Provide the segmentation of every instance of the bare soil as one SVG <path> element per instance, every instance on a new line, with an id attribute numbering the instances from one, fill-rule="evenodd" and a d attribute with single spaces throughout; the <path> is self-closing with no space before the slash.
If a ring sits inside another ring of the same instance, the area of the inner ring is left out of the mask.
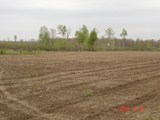
<path id="1" fill-rule="evenodd" d="M 37 55 L 4 55 L 0 56 L 0 120 L 160 120 L 160 52 L 51 52 Z"/>

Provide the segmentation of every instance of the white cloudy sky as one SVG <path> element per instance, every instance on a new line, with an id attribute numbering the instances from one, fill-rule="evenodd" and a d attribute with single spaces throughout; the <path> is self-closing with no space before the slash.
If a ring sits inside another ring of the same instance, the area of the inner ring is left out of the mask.
<path id="1" fill-rule="evenodd" d="M 95 27 L 99 30 L 99 37 L 105 34 L 105 29 L 112 27 L 116 33 L 115 36 L 119 39 L 119 35 L 123 28 L 126 28 L 128 32 L 128 38 L 132 38 L 134 39 L 138 38 L 145 39 L 160 39 L 160 0 L 0 0 L 0 40 L 10 38 L 11 41 L 14 35 L 18 35 L 18 39 L 29 39 L 33 38 L 37 39 L 38 37 L 40 27 L 44 25 L 49 28 L 56 28 L 59 24 L 63 24 L 72 29 L 72 36 L 74 36 L 76 30 L 80 28 L 84 23 L 90 30 Z"/>

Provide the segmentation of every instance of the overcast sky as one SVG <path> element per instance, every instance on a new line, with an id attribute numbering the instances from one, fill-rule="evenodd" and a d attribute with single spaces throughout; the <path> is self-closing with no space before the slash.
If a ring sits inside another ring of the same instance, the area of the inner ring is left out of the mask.
<path id="1" fill-rule="evenodd" d="M 160 0 L 0 0 L 0 40 L 10 38 L 10 40 L 14 40 L 14 35 L 18 35 L 18 39 L 30 39 L 34 38 L 37 39 L 38 37 L 40 27 L 44 25 L 48 27 L 48 29 L 52 28 L 56 28 L 60 24 L 66 25 L 69 29 L 70 27 L 72 32 L 72 37 L 74 37 L 75 31 L 82 27 L 83 23 L 87 26 L 90 31 L 95 27 L 99 30 L 99 37 L 105 34 L 105 30 L 110 27 L 114 28 L 115 33 L 115 37 L 119 38 L 119 35 L 124 27 L 128 32 L 127 38 L 131 38 L 136 39 L 139 37 L 141 39 L 156 39 L 156 40 L 160 39 Z"/>

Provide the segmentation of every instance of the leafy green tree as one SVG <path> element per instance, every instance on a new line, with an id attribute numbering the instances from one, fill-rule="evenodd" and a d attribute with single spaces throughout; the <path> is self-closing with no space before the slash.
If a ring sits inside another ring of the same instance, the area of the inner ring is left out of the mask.
<path id="1" fill-rule="evenodd" d="M 84 44 L 84 42 L 88 40 L 89 36 L 89 32 L 86 26 L 84 24 L 82 28 L 81 28 L 77 31 L 76 31 L 75 35 L 77 39 L 78 44 Z"/>
<path id="2" fill-rule="evenodd" d="M 121 34 L 120 35 L 124 40 L 128 34 L 126 29 L 123 29 Z"/>
<path id="3" fill-rule="evenodd" d="M 50 36 L 48 28 L 46 26 L 42 26 L 40 29 L 39 38 L 41 44 L 48 46 L 50 45 Z"/>
<path id="4" fill-rule="evenodd" d="M 109 39 L 114 38 L 115 33 L 113 29 L 111 27 L 109 28 L 106 30 L 105 31 L 106 36 L 107 35 Z"/>
<path id="5" fill-rule="evenodd" d="M 93 45 L 94 47 L 95 42 L 98 38 L 97 33 L 98 33 L 96 29 L 95 28 L 91 31 L 88 41 L 88 45 L 89 45 L 91 50 L 93 51 Z"/>
<path id="6" fill-rule="evenodd" d="M 128 34 L 126 29 L 123 29 L 121 34 L 119 35 L 122 37 L 123 41 L 123 49 L 125 47 L 126 37 Z"/>
<path id="7" fill-rule="evenodd" d="M 67 30 L 66 26 L 64 25 L 58 25 L 57 30 L 58 28 L 58 34 L 59 34 L 64 38 L 66 38 Z"/>
<path id="8" fill-rule="evenodd" d="M 79 45 L 80 45 L 82 49 L 83 50 L 85 43 L 86 45 L 89 38 L 89 32 L 86 26 L 84 24 L 82 28 L 81 28 L 77 31 L 76 31 L 75 35 L 77 39 L 77 43 L 76 48 L 78 44 Z"/>

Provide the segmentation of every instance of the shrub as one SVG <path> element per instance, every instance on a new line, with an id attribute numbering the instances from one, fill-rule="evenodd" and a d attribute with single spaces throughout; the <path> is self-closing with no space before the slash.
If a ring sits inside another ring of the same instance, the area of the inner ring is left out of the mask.
<path id="1" fill-rule="evenodd" d="M 2 55 L 7 53 L 7 50 L 3 49 L 1 49 L 0 52 L 1 56 Z"/>

